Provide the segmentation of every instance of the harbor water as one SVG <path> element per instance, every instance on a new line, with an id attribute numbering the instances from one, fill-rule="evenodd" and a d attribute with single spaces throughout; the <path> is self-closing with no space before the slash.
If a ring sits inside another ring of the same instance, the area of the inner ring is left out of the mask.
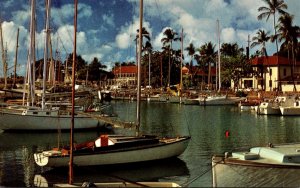
<path id="1" fill-rule="evenodd" d="M 121 180 L 132 181 L 167 181 L 174 182 L 185 187 L 212 187 L 211 159 L 212 155 L 217 154 L 221 154 L 227 151 L 245 150 L 251 147 L 267 145 L 269 143 L 287 143 L 300 142 L 300 117 L 266 116 L 258 115 L 253 112 L 241 112 L 237 106 L 207 106 L 185 105 L 170 103 L 156 103 L 142 102 L 141 107 L 141 134 L 151 134 L 166 137 L 168 136 L 191 135 L 191 140 L 186 151 L 176 159 L 145 163 L 116 166 L 100 166 L 92 167 L 74 168 L 74 182 L 100 182 Z M 59 131 L 51 133 L 26 133 L 22 132 L 14 133 L 10 133 L 4 132 L 0 133 L 0 186 L 26 187 L 39 186 L 51 186 L 55 183 L 63 183 L 68 181 L 68 169 L 58 169 L 42 168 L 34 164 L 33 153 L 41 150 L 68 144 L 69 140 L 69 133 L 60 133 Z M 136 103 L 128 101 L 112 101 L 111 106 L 106 111 L 116 113 L 118 119 L 126 121 L 135 121 L 136 117 Z M 75 141 L 80 142 L 93 139 L 103 133 L 95 131 L 89 131 L 87 132 L 75 132 Z M 114 130 L 107 133 L 109 134 L 135 134 L 135 129 L 126 129 L 117 128 Z"/>

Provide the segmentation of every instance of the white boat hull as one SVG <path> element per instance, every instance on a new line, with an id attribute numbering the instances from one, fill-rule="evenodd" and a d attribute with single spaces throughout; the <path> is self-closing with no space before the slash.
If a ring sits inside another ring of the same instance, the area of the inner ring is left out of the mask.
<path id="1" fill-rule="evenodd" d="M 212 163 L 213 187 L 298 187 L 300 184 L 300 168 L 276 168 L 251 166 L 228 164 L 223 162 L 221 157 L 214 157 Z"/>
<path id="2" fill-rule="evenodd" d="M 261 103 L 258 107 L 258 114 L 263 115 L 281 115 L 281 113 L 280 109 L 278 105 L 277 106 L 272 103 L 268 102 L 265 102 Z"/>
<path id="3" fill-rule="evenodd" d="M 74 155 L 74 165 L 79 166 L 109 165 L 116 164 L 123 164 L 149 161 L 165 159 L 178 156 L 184 152 L 188 145 L 190 138 L 186 137 L 184 138 L 179 138 L 164 144 L 155 144 L 143 146 L 139 146 L 132 148 L 124 148 L 116 150 L 98 153 L 90 154 Z M 56 156 L 49 156 L 44 152 L 34 154 L 35 162 L 40 166 L 59 167 L 68 166 L 70 160 L 69 155 L 63 156 L 62 155 Z"/>
<path id="4" fill-rule="evenodd" d="M 230 155 L 227 151 L 224 156 L 215 156 L 212 158 L 213 186 L 216 187 L 298 187 L 300 184 L 300 156 L 299 151 L 300 145 L 299 143 L 276 145 L 269 143 L 269 145 L 265 147 L 255 147 L 250 149 L 250 151 L 242 152 L 234 152 Z"/>
<path id="5" fill-rule="evenodd" d="M 236 104 L 242 100 L 244 99 L 237 97 L 239 98 L 228 98 L 225 96 L 221 96 L 219 97 L 204 98 L 200 100 L 199 99 L 199 104 L 202 106 L 207 106 L 224 105 L 232 105 Z"/>
<path id="6" fill-rule="evenodd" d="M 280 107 L 281 115 L 286 116 L 291 115 L 289 116 L 296 115 L 300 115 L 300 106 L 292 106 L 290 107 Z"/>
<path id="7" fill-rule="evenodd" d="M 2 110 L 0 113 L 1 122 L 0 120 L 0 129 L 5 130 L 36 130 L 34 131 L 43 130 L 70 130 L 71 122 L 71 117 L 70 113 L 66 114 L 61 114 L 57 111 L 42 111 L 38 110 L 31 113 L 25 113 L 25 111 L 18 110 L 12 111 L 14 110 Z M 90 129 L 99 127 L 104 125 L 104 122 L 100 124 L 99 120 L 86 116 L 77 114 L 74 118 L 74 129 Z"/>

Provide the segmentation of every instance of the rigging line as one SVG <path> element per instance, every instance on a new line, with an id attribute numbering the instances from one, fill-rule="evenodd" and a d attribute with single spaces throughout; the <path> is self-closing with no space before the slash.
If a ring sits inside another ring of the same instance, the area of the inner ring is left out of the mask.
<path id="1" fill-rule="evenodd" d="M 63 16 L 61 8 L 57 8 L 58 12 L 58 17 L 59 17 L 61 22 L 62 22 L 63 25 L 69 25 L 67 24 L 66 23 L 66 22 L 63 18 Z M 71 40 L 72 44 L 73 46 L 74 44 L 74 42 L 72 38 L 71 32 L 68 28 L 67 26 L 66 28 L 67 32 L 67 36 L 68 36 L 70 42 Z M 60 0 L 55 0 L 55 2 L 59 1 Z"/>
<path id="2" fill-rule="evenodd" d="M 221 160 L 217 162 L 209 168 L 207 169 L 202 173 L 195 177 L 189 181 L 188 181 L 180 186 L 185 187 L 186 187 L 195 181 L 203 176 L 207 173 L 211 171 L 215 166 L 219 164 L 222 160 Z"/>
<path id="3" fill-rule="evenodd" d="M 158 11 L 159 19 L 158 18 L 160 25 L 162 31 L 163 27 L 162 20 L 159 18 L 163 18 L 161 16 L 161 10 L 160 10 L 158 5 L 157 0 L 155 0 L 156 7 Z"/>

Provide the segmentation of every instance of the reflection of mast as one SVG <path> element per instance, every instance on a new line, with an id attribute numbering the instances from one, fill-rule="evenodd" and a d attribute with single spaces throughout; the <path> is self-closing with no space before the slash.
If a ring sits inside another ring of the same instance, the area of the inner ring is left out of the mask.
<path id="1" fill-rule="evenodd" d="M 16 83 L 16 70 L 17 62 L 18 58 L 17 60 L 18 56 L 18 49 L 19 45 L 18 47 L 19 33 L 19 28 L 18 28 L 17 32 L 17 36 L 16 49 L 15 54 L 14 69 L 14 74 L 13 87 L 15 87 Z"/>

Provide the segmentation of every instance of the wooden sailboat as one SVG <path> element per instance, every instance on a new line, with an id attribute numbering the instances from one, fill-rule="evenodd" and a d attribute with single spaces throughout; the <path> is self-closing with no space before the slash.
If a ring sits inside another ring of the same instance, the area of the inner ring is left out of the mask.
<path id="1" fill-rule="evenodd" d="M 34 83 L 35 77 L 31 74 L 33 73 L 34 51 L 35 51 L 33 43 L 34 39 L 35 22 L 34 16 L 35 18 L 35 0 L 31 0 L 31 17 L 30 39 L 31 43 L 29 51 L 27 67 L 28 76 L 27 77 L 28 82 L 27 101 L 27 105 L 24 101 L 22 105 L 10 105 L 4 108 L 0 109 L 1 114 L 0 129 L 9 131 L 22 130 L 38 131 L 41 130 L 51 130 L 56 131 L 57 129 L 66 130 L 70 130 L 69 123 L 71 116 L 71 112 L 56 107 L 54 108 L 45 106 L 45 101 L 46 73 L 46 65 L 48 57 L 48 50 L 49 38 L 47 37 L 50 33 L 49 25 L 50 9 L 51 0 L 47 0 L 47 13 L 45 46 L 43 82 L 42 101 L 41 107 L 35 105 L 35 88 Z M 91 129 L 100 127 L 105 125 L 105 122 L 100 120 L 96 118 L 92 118 L 83 113 L 74 114 L 75 118 L 75 129 Z M 25 102 L 25 91 L 24 93 L 23 98 Z M 24 91 L 26 87 L 24 83 Z"/>
<path id="2" fill-rule="evenodd" d="M 187 147 L 190 140 L 189 136 L 176 137 L 172 138 L 159 138 L 155 136 L 144 136 L 139 135 L 140 117 L 141 79 L 141 72 L 140 68 L 142 39 L 142 21 L 140 21 L 140 30 L 139 50 L 138 73 L 137 106 L 137 135 L 133 136 L 106 135 L 102 135 L 98 138 L 78 145 L 74 147 L 67 147 L 59 149 L 53 149 L 48 151 L 44 151 L 34 154 L 34 158 L 37 165 L 42 166 L 57 167 L 68 166 L 71 157 L 72 158 L 71 163 L 77 166 L 107 165 L 118 164 L 123 164 L 141 162 L 152 161 L 176 157 L 182 154 Z M 143 1 L 141 0 L 141 10 L 143 6 Z"/>

